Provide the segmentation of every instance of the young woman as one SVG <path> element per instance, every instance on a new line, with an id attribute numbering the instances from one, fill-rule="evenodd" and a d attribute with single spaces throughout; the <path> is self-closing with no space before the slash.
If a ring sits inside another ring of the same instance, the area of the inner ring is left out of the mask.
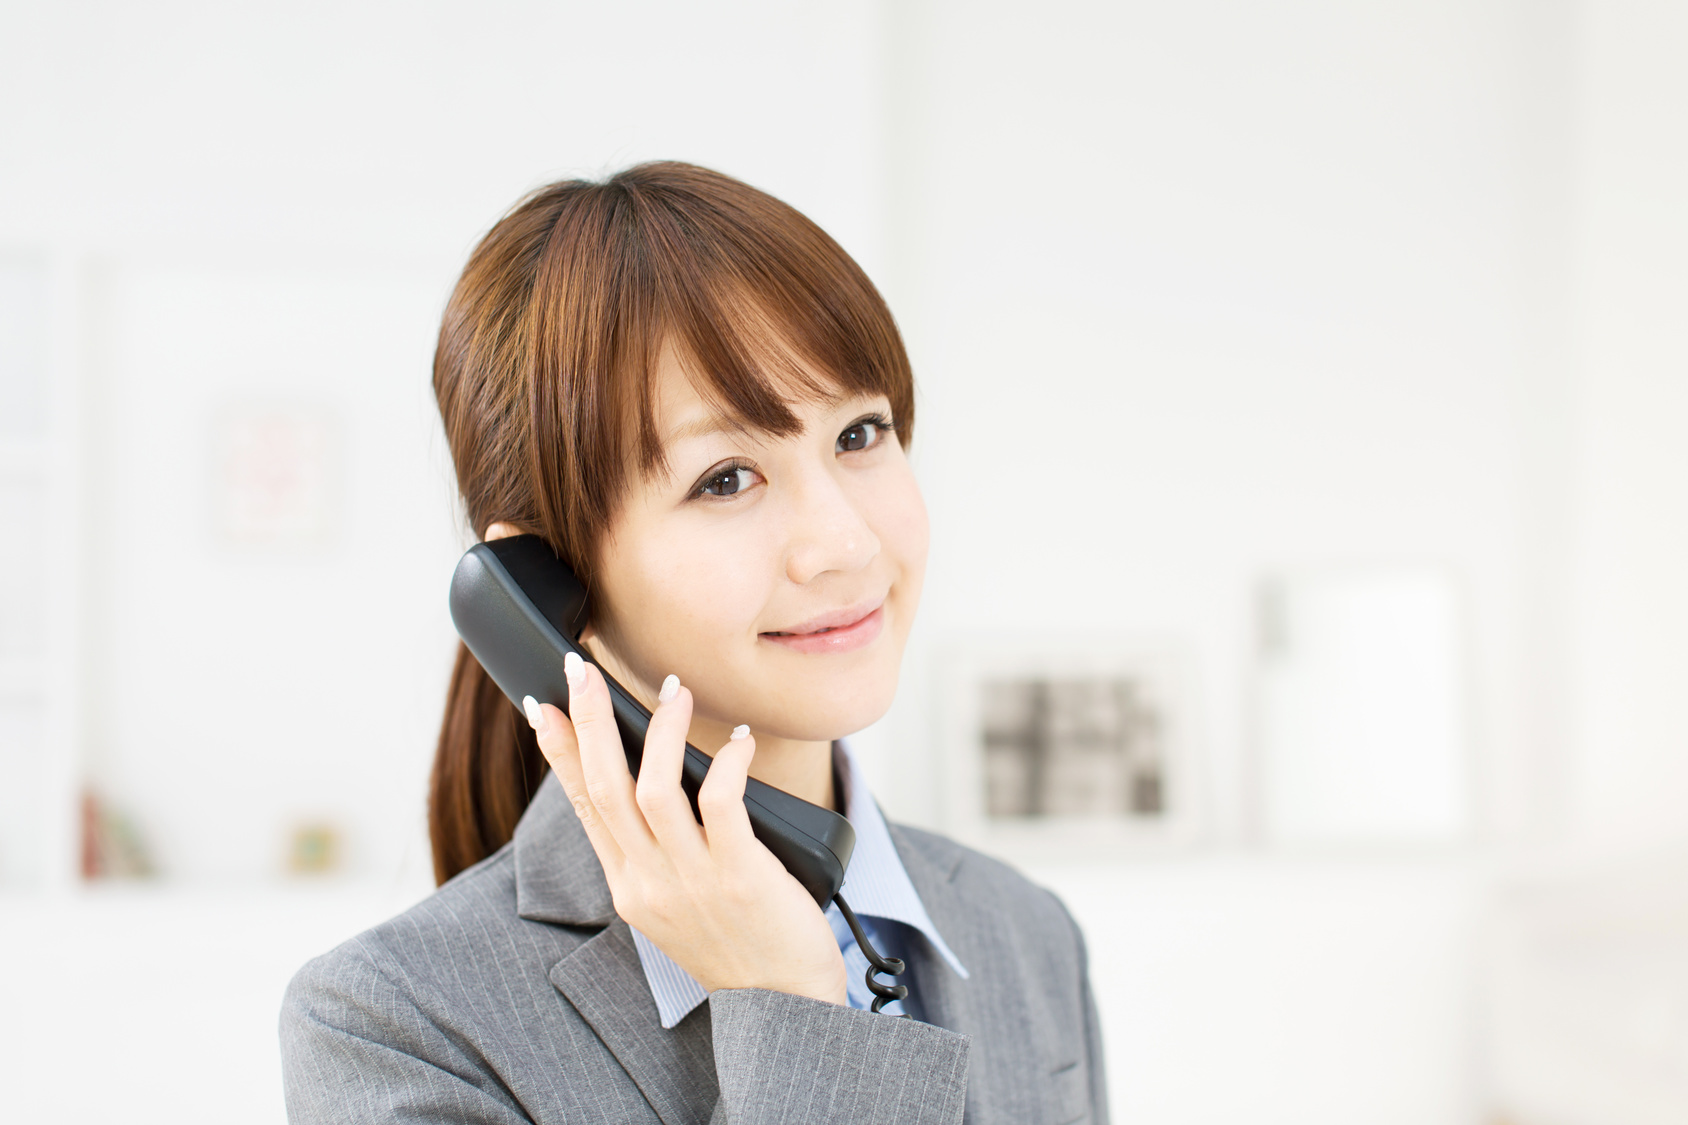
<path id="1" fill-rule="evenodd" d="M 548 705 L 515 710 L 464 648 L 457 655 L 432 782 L 429 818 L 440 890 L 420 905 L 305 966 L 287 992 L 281 1027 L 289 1115 L 293 1121 L 612 1122 L 1105 1122 L 1102 1061 L 1081 936 L 1060 903 L 1004 866 L 927 832 L 886 824 L 840 738 L 879 719 L 891 702 L 928 552 L 925 509 L 905 455 L 915 414 L 911 371 L 893 320 L 874 287 L 841 248 L 797 211 L 735 180 L 691 165 L 636 166 L 601 183 L 567 181 L 534 193 L 497 224 L 475 251 L 445 311 L 433 378 L 468 517 L 478 536 L 540 535 L 592 592 L 585 661 L 569 663 L 570 716 Z M 847 815 L 858 835 L 844 890 L 880 950 L 906 960 L 907 1000 L 870 1012 L 865 959 L 834 906 L 824 913 L 752 834 L 742 800 L 747 775 Z M 639 776 L 631 778 L 605 691 L 606 672 L 654 710 Z M 678 781 L 686 741 L 716 753 L 693 815 Z"/>

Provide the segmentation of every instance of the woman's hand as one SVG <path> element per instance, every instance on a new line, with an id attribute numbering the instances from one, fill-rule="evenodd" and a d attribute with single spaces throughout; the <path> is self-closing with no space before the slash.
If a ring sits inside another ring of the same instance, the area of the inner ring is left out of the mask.
<path id="1" fill-rule="evenodd" d="M 638 781 L 630 775 L 604 678 L 598 669 L 570 653 L 567 660 L 572 718 L 553 706 L 524 701 L 541 748 L 567 794 L 604 869 L 617 913 L 708 989 L 761 988 L 845 1004 L 845 968 L 833 931 L 811 897 L 754 835 L 742 800 L 755 743 L 743 726 L 717 754 L 698 794 L 699 825 L 680 783 L 686 737 L 692 714 L 692 696 L 672 675 L 665 681 L 648 731 Z"/>

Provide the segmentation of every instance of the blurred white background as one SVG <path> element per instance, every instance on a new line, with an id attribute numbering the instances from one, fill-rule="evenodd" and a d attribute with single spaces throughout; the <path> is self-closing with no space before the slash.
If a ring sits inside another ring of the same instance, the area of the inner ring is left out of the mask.
<path id="1" fill-rule="evenodd" d="M 693 159 L 775 192 L 830 230 L 882 286 L 905 329 L 923 394 L 915 450 L 934 523 L 934 566 L 896 709 L 856 742 L 893 817 L 949 825 L 938 666 L 951 645 L 1143 638 L 1181 653 L 1187 686 L 1182 791 L 1199 827 L 1180 847 L 1045 850 L 1027 861 L 1088 928 L 1117 1121 L 1568 1125 L 1688 1120 L 1688 269 L 1688 6 L 1661 0 L 1098 3 L 781 3 L 35 4 L 0 2 L 0 962 L 0 1114 L 11 1120 L 283 1120 L 274 1027 L 282 986 L 298 964 L 429 892 L 422 798 L 454 642 L 443 594 L 463 538 L 427 381 L 438 312 L 475 239 L 526 189 L 651 158 Z M 80 877 L 82 793 L 96 794 L 114 854 L 155 870 L 149 879 Z M 289 875 L 298 830 L 331 826 L 335 874 Z M 1265 590 L 1309 640 L 1286 658 L 1261 622 Z"/>

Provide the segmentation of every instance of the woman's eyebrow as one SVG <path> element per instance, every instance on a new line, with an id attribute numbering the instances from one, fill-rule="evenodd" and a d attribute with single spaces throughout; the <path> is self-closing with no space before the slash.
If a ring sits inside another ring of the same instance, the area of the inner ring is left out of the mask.
<path id="1" fill-rule="evenodd" d="M 722 433 L 743 432 L 743 427 L 731 425 L 719 415 L 711 414 L 693 418 L 676 426 L 668 431 L 664 445 L 677 441 L 711 436 Z"/>

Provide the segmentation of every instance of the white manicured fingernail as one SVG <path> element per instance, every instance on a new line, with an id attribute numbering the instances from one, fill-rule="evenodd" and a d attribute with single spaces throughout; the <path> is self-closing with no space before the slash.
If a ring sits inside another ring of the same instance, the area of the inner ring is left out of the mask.
<path id="1" fill-rule="evenodd" d="M 677 675 L 671 674 L 666 677 L 661 686 L 658 697 L 659 703 L 666 703 L 674 699 L 678 692 L 680 684 Z"/>
<path id="2" fill-rule="evenodd" d="M 741 740 L 749 736 L 749 729 L 748 725 L 741 724 L 732 729 L 730 736 L 730 740 Z"/>
<path id="3" fill-rule="evenodd" d="M 573 652 L 567 652 L 564 661 L 565 673 L 571 689 L 579 689 L 584 686 L 584 662 L 578 654 Z"/>
<path id="4" fill-rule="evenodd" d="M 532 728 L 537 731 L 541 729 L 544 722 L 544 717 L 539 704 L 533 696 L 529 695 L 524 697 L 522 703 L 523 709 Z"/>

